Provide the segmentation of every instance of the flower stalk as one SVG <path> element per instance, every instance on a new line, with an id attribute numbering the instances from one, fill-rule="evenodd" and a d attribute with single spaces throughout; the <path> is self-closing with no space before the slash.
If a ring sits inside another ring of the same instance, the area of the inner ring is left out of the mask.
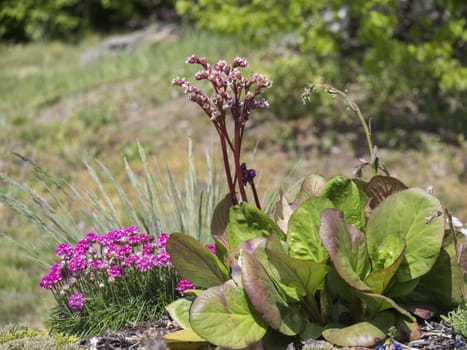
<path id="1" fill-rule="evenodd" d="M 224 60 L 220 60 L 212 66 L 207 62 L 206 58 L 193 55 L 187 58 L 186 63 L 199 65 L 203 68 L 194 75 L 195 80 L 208 80 L 214 92 L 210 97 L 199 88 L 194 86 L 184 78 L 174 78 L 172 84 L 183 88 L 190 100 L 198 104 L 213 124 L 219 136 L 226 178 L 233 205 L 249 201 L 245 188 L 249 183 L 252 188 L 255 204 L 260 209 L 260 202 L 253 178 L 245 180 L 242 172 L 241 151 L 245 127 L 253 110 L 258 109 L 269 108 L 269 103 L 264 99 L 258 97 L 264 89 L 272 86 L 272 82 L 261 74 L 253 73 L 249 79 L 242 76 L 240 69 L 248 67 L 248 63 L 245 58 L 235 57 L 230 65 Z M 226 123 L 227 113 L 231 116 L 233 124 L 233 130 L 229 130 Z"/>
<path id="2" fill-rule="evenodd" d="M 311 84 L 306 88 L 301 96 L 302 102 L 305 103 L 309 102 L 310 98 L 310 94 L 315 91 L 322 90 L 334 97 L 339 96 L 343 98 L 349 110 L 356 114 L 363 128 L 365 135 L 370 157 L 370 162 L 366 162 L 362 165 L 370 164 L 372 168 L 375 176 L 377 174 L 379 169 L 383 170 L 384 172 L 388 172 L 384 167 L 379 165 L 379 161 L 376 155 L 376 148 L 373 144 L 371 137 L 371 130 L 363 114 L 356 103 L 350 98 L 346 92 L 330 86 L 324 82 L 320 84 Z M 360 166 L 357 172 L 360 172 Z"/>

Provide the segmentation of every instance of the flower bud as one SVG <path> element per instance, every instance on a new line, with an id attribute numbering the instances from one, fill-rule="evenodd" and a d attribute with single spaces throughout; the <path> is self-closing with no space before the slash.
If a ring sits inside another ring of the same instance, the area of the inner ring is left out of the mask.
<path id="1" fill-rule="evenodd" d="M 199 58 L 195 55 L 193 54 L 187 58 L 185 62 L 185 63 L 190 64 L 194 64 L 199 63 Z"/>
<path id="2" fill-rule="evenodd" d="M 237 57 L 235 58 L 234 58 L 232 63 L 232 67 L 239 67 L 244 68 L 248 67 L 248 62 L 246 58 Z"/>

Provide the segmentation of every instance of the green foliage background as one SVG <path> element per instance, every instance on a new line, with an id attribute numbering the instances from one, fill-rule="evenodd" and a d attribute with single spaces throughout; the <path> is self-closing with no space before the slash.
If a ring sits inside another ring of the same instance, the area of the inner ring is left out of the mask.
<path id="1" fill-rule="evenodd" d="M 178 12 L 196 20 L 199 26 L 226 33 L 239 33 L 244 40 L 269 45 L 275 40 L 278 51 L 275 57 L 267 57 L 272 61 L 271 70 L 274 80 L 279 82 L 272 99 L 283 103 L 272 104 L 280 106 L 282 114 L 287 109 L 289 117 L 298 117 L 303 111 L 292 106 L 290 95 L 297 95 L 292 86 L 305 77 L 311 80 L 327 79 L 333 83 L 355 85 L 364 92 L 366 101 L 371 101 L 372 109 L 366 111 L 380 120 L 379 126 L 392 125 L 395 117 L 399 125 L 410 125 L 417 124 L 430 131 L 441 126 L 464 132 L 466 127 L 466 106 L 452 106 L 467 90 L 467 4 L 463 1 L 441 1 L 359 0 L 350 2 L 341 0 L 323 1 L 316 0 L 266 1 L 203 0 L 197 2 L 180 0 L 176 3 Z M 411 108 L 416 109 L 417 115 L 411 120 L 406 116 Z M 416 104 L 411 106 L 407 99 L 411 100 Z"/>
<path id="2" fill-rule="evenodd" d="M 162 15 L 168 10 L 173 9 L 176 0 L 135 0 L 129 1 L 121 0 L 6 0 L 0 3 L 0 39 L 11 41 L 47 40 L 54 39 L 78 39 L 90 31 L 108 31 L 146 24 L 151 17 L 157 19 L 157 14 Z"/>
<path id="3" fill-rule="evenodd" d="M 0 3 L 0 40 L 15 41 L 66 39 L 78 40 L 91 31 L 115 31 L 148 24 L 155 20 L 175 20 L 194 23 L 200 27 L 222 33 L 238 35 L 242 40 L 256 45 L 277 86 L 271 93 L 270 98 L 275 112 L 282 117 L 297 118 L 305 114 L 305 110 L 296 101 L 303 87 L 295 82 L 327 80 L 333 84 L 345 85 L 358 92 L 368 105 L 367 114 L 374 117 L 380 130 L 385 128 L 389 130 L 396 124 L 403 128 L 415 126 L 432 131 L 442 128 L 453 131 L 454 136 L 465 133 L 467 108 L 460 98 L 467 92 L 467 4 L 461 0 L 404 1 L 400 0 L 358 0 L 350 2 L 342 0 L 321 1 L 317 0 L 266 1 L 208 0 L 137 0 L 133 1 L 115 0 L 6 0 Z M 317 102 L 324 103 L 320 97 Z"/>

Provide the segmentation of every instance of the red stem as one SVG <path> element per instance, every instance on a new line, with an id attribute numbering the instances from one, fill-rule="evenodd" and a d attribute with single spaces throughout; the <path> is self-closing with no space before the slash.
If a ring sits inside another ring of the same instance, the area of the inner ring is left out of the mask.
<path id="1" fill-rule="evenodd" d="M 251 186 L 254 197 L 255 203 L 257 207 L 257 208 L 261 210 L 261 207 L 259 199 L 257 193 L 255 185 L 253 179 L 251 182 Z"/>
<path id="2" fill-rule="evenodd" d="M 247 202 L 248 202 L 246 193 L 244 187 L 241 170 L 240 161 L 241 146 L 240 129 L 240 124 L 237 118 L 234 122 L 235 133 L 234 144 L 235 142 L 234 159 L 236 171 L 236 176 L 238 180 L 238 185 L 242 200 L 242 201 Z"/>
<path id="3" fill-rule="evenodd" d="M 229 160 L 228 157 L 226 139 L 226 135 L 225 130 L 224 130 L 215 123 L 217 122 L 213 122 L 215 126 L 218 133 L 220 139 L 224 165 L 227 181 L 233 205 L 239 204 L 238 203 L 237 197 L 236 195 L 234 182 L 233 182 L 231 173 Z"/>

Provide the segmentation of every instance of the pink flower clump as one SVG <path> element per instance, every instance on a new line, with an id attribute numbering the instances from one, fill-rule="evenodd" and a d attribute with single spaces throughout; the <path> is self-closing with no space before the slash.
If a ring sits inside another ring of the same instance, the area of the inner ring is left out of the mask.
<path id="1" fill-rule="evenodd" d="M 137 227 L 131 226 L 125 228 L 114 230 L 102 235 L 91 232 L 86 234 L 84 238 L 73 246 L 68 243 L 63 243 L 58 245 L 55 252 L 60 261 L 52 264 L 47 274 L 42 277 L 39 284 L 41 288 L 51 291 L 57 299 L 68 298 L 68 305 L 72 311 L 80 311 L 80 300 L 84 306 L 83 287 L 87 292 L 104 289 L 109 283 L 115 283 L 119 281 L 125 281 L 126 277 L 154 271 L 158 269 L 166 267 L 169 274 L 172 268 L 170 257 L 165 248 L 169 235 L 162 232 L 158 237 L 148 234 L 140 233 Z"/>
<path id="2" fill-rule="evenodd" d="M 166 247 L 169 237 L 168 233 L 162 233 L 157 236 L 141 233 L 134 225 L 126 228 L 111 231 L 106 234 L 100 235 L 92 232 L 85 235 L 84 239 L 78 242 L 73 246 L 67 242 L 58 245 L 55 252 L 60 261 L 53 263 L 46 275 L 42 277 L 39 284 L 41 288 L 51 291 L 57 300 L 65 301 L 70 310 L 77 312 L 82 311 L 87 298 L 92 301 L 93 293 L 102 293 L 110 284 L 120 286 L 122 291 L 136 290 L 140 293 L 142 289 L 126 287 L 140 286 L 144 289 L 144 283 L 149 283 L 148 276 L 161 276 L 161 274 L 168 274 L 174 278 L 178 279 Z M 186 290 L 196 288 L 190 280 L 181 279 L 175 289 L 180 295 L 184 295 Z M 205 246 L 214 254 L 216 253 L 214 245 L 210 244 Z M 125 293 L 118 293 L 120 298 L 129 298 Z M 121 284 L 127 282 L 127 286 Z"/>

